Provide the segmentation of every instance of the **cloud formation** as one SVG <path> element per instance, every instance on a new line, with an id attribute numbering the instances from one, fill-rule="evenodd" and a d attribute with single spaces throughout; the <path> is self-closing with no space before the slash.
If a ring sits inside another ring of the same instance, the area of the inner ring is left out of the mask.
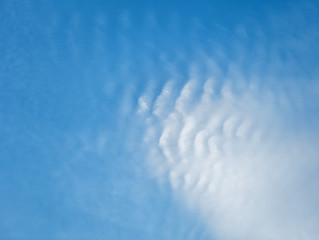
<path id="1" fill-rule="evenodd" d="M 319 89 L 318 78 L 318 10 L 310 5 L 300 6 L 262 18 L 254 6 L 230 9 L 228 3 L 214 6 L 216 10 L 206 7 L 212 3 L 192 5 L 183 2 L 183 10 L 178 3 L 168 9 L 165 5 L 152 11 L 135 6 L 113 5 L 110 1 L 101 2 L 57 4 L 41 5 L 35 1 L 29 0 L 22 5 L 17 1 L 5 1 L 0 7 L 2 23 L 0 38 L 5 42 L 0 47 L 4 61 L 1 65 L 2 107 L 1 118 L 2 144 L 1 155 L 7 160 L 3 169 L 6 189 L 14 190 L 10 197 L 2 199 L 3 219 L 15 219 L 3 222 L 1 232 L 4 237 L 21 236 L 27 237 L 52 236 L 57 238 L 170 239 L 216 239 L 273 239 L 316 239 L 318 232 L 318 140 Z M 203 222 L 214 237 L 206 235 Z M 156 177 L 150 180 L 148 169 Z"/>
<path id="2" fill-rule="evenodd" d="M 226 84 L 221 88 L 219 96 L 214 93 L 214 88 L 209 86 L 213 81 L 207 80 L 202 87 L 202 93 L 195 105 L 192 100 L 193 82 L 189 82 L 183 87 L 174 107 L 158 125 L 148 125 L 148 132 L 154 132 L 154 128 L 161 128 L 160 134 L 147 139 L 146 144 L 157 150 L 155 155 L 151 153 L 149 161 L 158 160 L 153 168 L 165 168 L 164 174 L 168 179 L 173 189 L 193 207 L 197 208 L 214 229 L 227 239 L 283 239 L 288 237 L 292 239 L 315 239 L 318 233 L 314 228 L 318 222 L 318 216 L 313 217 L 314 205 L 308 203 L 309 199 L 298 188 L 309 180 L 306 174 L 310 169 L 306 166 L 317 161 L 318 152 L 314 141 L 302 138 L 296 132 L 288 133 L 283 122 L 290 119 L 281 119 L 281 112 L 286 110 L 284 106 L 279 106 L 280 99 L 273 99 L 270 93 L 270 97 L 261 96 L 249 89 L 236 93 L 231 86 Z M 169 95 L 165 88 L 156 101 L 152 118 L 157 118 L 160 112 L 164 112 L 165 98 Z M 316 190 L 314 197 L 319 197 Z M 143 104 L 140 109 L 146 110 Z"/>
<path id="3" fill-rule="evenodd" d="M 293 34 L 287 33 L 286 38 L 265 45 L 266 36 L 249 40 L 254 41 L 252 49 L 245 47 L 243 43 L 247 37 L 246 30 L 241 25 L 238 37 L 233 42 L 236 52 L 231 58 L 227 52 L 217 55 L 207 53 L 198 55 L 194 64 L 189 64 L 189 72 L 186 83 L 181 87 L 172 80 L 167 82 L 153 102 L 147 104 L 143 101 L 147 96 L 140 97 L 138 114 L 143 112 L 146 125 L 145 143 L 149 149 L 149 161 L 155 175 L 162 181 L 168 181 L 177 197 L 190 208 L 197 211 L 210 229 L 222 239 L 316 239 L 318 235 L 319 214 L 317 204 L 319 193 L 315 186 L 319 179 L 314 169 L 318 169 L 318 159 L 317 140 L 318 126 L 305 116 L 305 111 L 318 108 L 316 97 L 318 86 L 317 79 L 300 67 L 298 63 L 307 61 L 309 54 L 306 45 L 310 36 L 292 38 Z M 309 36 L 316 35 L 310 31 Z"/>
<path id="4" fill-rule="evenodd" d="M 101 77 L 106 71 L 105 91 L 109 116 L 113 116 L 108 139 L 112 138 L 111 148 L 117 151 L 125 149 L 128 155 L 136 150 L 140 159 L 146 155 L 152 171 L 158 181 L 168 183 L 179 201 L 198 214 L 211 232 L 222 239 L 316 239 L 319 220 L 317 204 L 319 194 L 315 187 L 318 180 L 316 173 L 319 154 L 316 147 L 318 128 L 317 122 L 312 120 L 318 108 L 318 93 L 317 72 L 313 66 L 318 49 L 312 47 L 318 38 L 315 25 L 308 25 L 303 21 L 299 26 L 296 22 L 286 25 L 293 13 L 276 20 L 265 27 L 240 25 L 232 29 L 219 25 L 219 30 L 211 34 L 208 25 L 195 18 L 191 32 L 186 34 L 178 23 L 173 22 L 167 27 L 150 14 L 141 29 L 134 26 L 134 17 L 126 10 L 118 18 L 120 29 L 107 36 L 105 29 L 109 27 L 103 17 L 96 20 L 94 46 L 94 58 L 108 61 L 92 61 L 93 68 L 101 69 Z M 87 144 L 90 151 L 107 156 L 104 134 L 93 145 Z M 112 58 L 103 56 L 112 50 L 113 43 L 118 51 Z M 69 46 L 73 43 L 76 31 L 70 31 Z M 114 176 L 110 182 L 121 182 L 125 177 Z M 220 37 L 210 41 L 204 41 L 216 33 Z M 145 145 L 139 148 L 140 137 Z M 271 33 L 267 32 L 267 27 L 274 28 Z M 74 51 L 74 57 L 79 55 L 80 51 Z M 86 199 L 84 193 L 79 199 Z M 176 21 L 183 18 L 175 16 Z M 199 35 L 206 31 L 205 37 Z M 119 189 L 124 186 L 115 184 Z M 146 134 L 140 136 L 144 129 Z M 95 101 L 101 103 L 101 98 Z"/>

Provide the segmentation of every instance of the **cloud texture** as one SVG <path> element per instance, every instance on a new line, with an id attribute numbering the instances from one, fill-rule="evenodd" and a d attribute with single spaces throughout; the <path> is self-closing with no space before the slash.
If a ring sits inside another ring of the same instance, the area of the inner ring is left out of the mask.
<path id="1" fill-rule="evenodd" d="M 251 38 L 247 34 L 245 27 L 241 26 L 236 29 L 238 34 L 232 42 L 233 53 L 219 49 L 214 53 L 203 52 L 188 65 L 188 73 L 184 75 L 186 82 L 181 88 L 174 80 L 176 73 L 171 76 L 153 102 L 146 103 L 147 94 L 139 99 L 139 113 L 146 124 L 146 132 L 144 141 L 149 151 L 149 162 L 155 175 L 161 181 L 167 181 L 180 201 L 198 213 L 209 228 L 222 239 L 316 239 L 318 235 L 319 214 L 317 205 L 319 193 L 316 189 L 319 152 L 317 148 L 318 137 L 318 123 L 310 118 L 310 111 L 316 112 L 318 108 L 318 86 L 316 70 L 308 71 L 299 66 L 312 58 L 307 43 L 317 37 L 317 32 L 305 26 L 307 34 L 301 37 L 293 37 L 293 33 L 299 36 L 298 31 L 294 32 L 286 26 L 279 27 L 273 32 L 284 37 L 278 41 L 271 38 L 271 43 L 266 43 L 267 37 L 262 28 L 257 29 L 260 36 Z M 174 62 L 170 66 L 173 70 L 178 63 Z M 244 46 L 249 40 L 253 44 Z"/>
<path id="2" fill-rule="evenodd" d="M 0 54 L 3 60 L 0 64 L 0 155 L 1 161 L 0 174 L 3 196 L 0 200 L 0 237 L 7 239 L 49 238 L 62 239 L 239 239 L 247 240 L 276 239 L 315 239 L 319 235 L 318 182 L 319 91 L 318 76 L 319 51 L 318 8 L 309 3 L 301 4 L 282 1 L 256 1 L 244 4 L 239 1 L 204 1 L 200 4 L 189 1 L 157 1 L 147 6 L 130 1 L 45 1 L 27 0 L 22 3 L 16 0 L 0 1 Z"/>

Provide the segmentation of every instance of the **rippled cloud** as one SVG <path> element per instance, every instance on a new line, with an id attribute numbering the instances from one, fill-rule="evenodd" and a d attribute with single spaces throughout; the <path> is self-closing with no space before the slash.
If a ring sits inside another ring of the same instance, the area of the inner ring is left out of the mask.
<path id="1" fill-rule="evenodd" d="M 187 64 L 188 74 L 183 76 L 187 82 L 182 86 L 174 85 L 174 77 L 163 86 L 162 90 L 152 103 L 146 104 L 143 100 L 147 95 L 140 97 L 138 114 L 144 113 L 146 126 L 145 143 L 149 149 L 149 161 L 157 178 L 167 181 L 172 187 L 174 194 L 191 209 L 196 209 L 211 230 L 223 239 L 316 239 L 319 233 L 316 227 L 319 221 L 319 216 L 317 204 L 319 193 L 315 187 L 318 177 L 314 170 L 318 168 L 318 158 L 317 141 L 318 125 L 313 125 L 305 114 L 305 110 L 319 103 L 316 99 L 318 86 L 317 75 L 312 76 L 298 64 L 310 57 L 307 53 L 308 36 L 292 37 L 293 35 L 300 36 L 301 32 L 279 27 L 284 38 L 277 42 L 271 38 L 271 43 L 265 45 L 266 33 L 261 39 L 247 36 L 242 25 L 238 30 L 239 34 L 232 42 L 235 54 L 226 51 L 221 59 L 218 55 L 206 53 Z M 252 47 L 243 47 L 246 41 L 252 41 Z M 317 36 L 316 30 L 307 33 L 311 36 Z M 304 49 L 296 48 L 295 42 Z M 300 54 L 302 59 L 297 59 Z"/>
<path id="2" fill-rule="evenodd" d="M 5 160 L 0 171 L 7 195 L 0 202 L 3 221 L 0 226 L 2 236 L 9 239 L 21 238 L 91 239 L 253 239 L 316 239 L 319 234 L 318 183 L 319 90 L 318 75 L 319 50 L 318 9 L 314 3 L 259 2 L 246 5 L 236 1 L 197 4 L 169 2 L 139 6 L 125 1 L 121 4 L 110 1 L 74 2 L 58 5 L 28 0 L 23 3 L 5 0 L 0 6 L 0 55 L 5 59 L 0 65 L 0 84 L 3 90 L 0 95 L 0 129 L 1 141 L 0 158 Z"/>

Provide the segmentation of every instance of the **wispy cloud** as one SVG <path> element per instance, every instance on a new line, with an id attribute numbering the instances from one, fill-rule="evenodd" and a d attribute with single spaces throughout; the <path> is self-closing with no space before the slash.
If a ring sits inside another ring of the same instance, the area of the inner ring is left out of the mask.
<path id="1" fill-rule="evenodd" d="M 192 209 L 196 209 L 210 228 L 223 239 L 316 239 L 319 233 L 315 226 L 319 224 L 319 212 L 314 200 L 319 198 L 319 193 L 311 182 L 318 182 L 319 178 L 312 170 L 314 166 L 317 170 L 319 153 L 311 131 L 318 132 L 318 126 L 307 127 L 307 118 L 302 118 L 302 127 L 293 118 L 299 118 L 302 111 L 309 103 L 309 96 L 315 96 L 316 91 L 301 86 L 305 83 L 318 86 L 316 79 L 310 77 L 306 69 L 298 69 L 299 58 L 293 53 L 301 55 L 303 61 L 311 60 L 309 53 L 289 45 L 285 46 L 282 42 L 296 42 L 289 33 L 287 39 L 281 39 L 280 47 L 272 38 L 271 43 L 264 45 L 266 37 L 261 39 L 250 36 L 242 25 L 238 30 L 238 35 L 234 41 L 235 55 L 227 53 L 221 55 L 230 57 L 219 59 L 217 55 L 204 54 L 202 58 L 198 57 L 195 62 L 202 67 L 200 71 L 195 71 L 191 63 L 187 82 L 181 88 L 168 81 L 152 106 L 148 105 L 147 109 L 153 109 L 147 120 L 147 132 L 153 134 L 144 139 L 149 149 L 149 160 L 159 178 L 167 179 L 175 193 L 183 201 Z M 305 48 L 309 40 L 307 36 L 298 40 L 300 47 Z M 242 42 L 253 41 L 253 49 L 246 48 Z M 171 93 L 177 89 L 181 92 L 177 96 Z M 226 70 L 221 67 L 226 62 Z M 315 33 L 309 33 L 313 37 Z"/>
<path id="2" fill-rule="evenodd" d="M 43 7 L 31 0 L 22 6 L 16 1 L 6 1 L 2 6 L 1 51 L 4 56 L 0 75 L 8 79 L 1 80 L 2 92 L 1 122 L 4 142 L 2 152 L 7 161 L 2 171 L 8 188 L 17 188 L 1 201 L 6 216 L 16 220 L 3 224 L 6 236 L 38 236 L 39 228 L 57 238 L 158 239 L 242 239 L 316 239 L 318 235 L 319 212 L 318 171 L 319 102 L 318 65 L 318 10 L 310 5 L 274 14 L 258 23 L 258 17 L 245 21 L 234 16 L 230 25 L 226 17 L 215 23 L 215 16 L 201 6 L 193 13 L 203 11 L 203 15 L 190 16 L 191 8 L 173 11 L 154 8 L 154 12 L 136 7 L 115 6 L 104 7 L 74 3 L 60 8 Z M 204 230 L 203 222 L 214 237 L 209 237 Z M 47 167 L 42 158 L 49 158 Z M 25 152 L 28 161 L 22 161 Z M 17 174 L 6 173 L 7 169 Z M 45 178 L 50 182 L 42 183 Z"/>
<path id="3" fill-rule="evenodd" d="M 307 63 L 314 65 L 313 60 L 318 49 L 311 50 L 315 40 L 319 39 L 314 25 L 303 25 L 302 30 L 287 29 L 285 25 L 268 33 L 266 27 L 273 27 L 272 23 L 250 28 L 243 23 L 234 29 L 221 30 L 228 38 L 214 39 L 205 23 L 195 18 L 191 32 L 185 34 L 180 28 L 181 18 L 177 16 L 170 26 L 165 26 L 152 15 L 146 17 L 151 21 L 138 28 L 134 25 L 133 16 L 124 10 L 117 21 L 121 29 L 107 36 L 105 18 L 96 19 L 94 50 L 106 54 L 113 49 L 108 44 L 116 44 L 118 52 L 107 57 L 105 64 L 98 62 L 98 66 L 106 68 L 105 92 L 109 108 L 108 115 L 115 118 L 108 121 L 110 132 L 102 133 L 92 140 L 86 136 L 81 141 L 84 146 L 79 155 L 93 154 L 113 158 L 120 149 L 126 152 L 126 157 L 133 153 L 143 160 L 146 155 L 152 172 L 158 181 L 168 183 L 175 197 L 197 213 L 210 231 L 222 239 L 316 239 L 319 233 L 316 227 L 319 222 L 317 203 L 319 193 L 314 186 L 319 181 L 314 169 L 318 169 L 318 151 L 316 146 L 318 129 L 317 122 L 309 119 L 310 111 L 318 109 L 318 95 L 317 70 L 306 67 Z M 75 170 L 75 196 L 79 196 L 80 204 L 83 209 L 87 208 L 86 187 L 82 187 L 80 175 Z M 115 186 L 113 190 L 133 184 L 120 184 L 127 178 L 114 176 L 110 181 Z M 94 208 L 88 207 L 88 211 L 99 212 L 103 207 L 104 197 L 91 200 L 99 204 Z M 204 41 L 198 35 L 202 33 L 213 41 Z M 70 33 L 70 46 L 74 40 L 73 29 Z M 104 59 L 103 55 L 96 54 L 98 59 Z M 272 35 L 281 36 L 280 40 Z M 129 35 L 134 32 L 134 39 Z M 93 180 L 92 186 L 98 184 Z M 107 192 L 105 197 L 113 193 Z M 130 167 L 137 167 L 131 163 Z"/>

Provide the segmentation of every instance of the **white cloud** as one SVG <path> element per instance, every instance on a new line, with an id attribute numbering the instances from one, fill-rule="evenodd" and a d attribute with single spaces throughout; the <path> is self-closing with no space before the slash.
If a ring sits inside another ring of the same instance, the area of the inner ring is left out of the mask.
<path id="1" fill-rule="evenodd" d="M 160 115 L 165 114 L 165 111 L 169 106 L 170 97 L 172 96 L 172 92 L 173 86 L 172 82 L 168 81 L 163 88 L 161 93 L 157 98 L 155 102 L 153 113 L 157 116 L 162 116 Z"/>
<path id="2" fill-rule="evenodd" d="M 304 127 L 297 126 L 293 119 L 300 117 L 300 110 L 309 103 L 308 96 L 315 96 L 315 91 L 299 87 L 303 79 L 289 78 L 289 69 L 296 68 L 295 61 L 284 61 L 276 55 L 273 62 L 268 62 L 268 58 L 260 54 L 258 62 L 246 63 L 245 56 L 236 58 L 239 62 L 229 61 L 228 71 L 218 70 L 218 59 L 211 59 L 208 55 L 198 60 L 204 70 L 191 75 L 190 80 L 181 88 L 178 96 L 172 94 L 174 84 L 170 81 L 164 86 L 153 106 L 148 107 L 154 109 L 147 121 L 147 132 L 154 132 L 144 140 L 150 150 L 149 160 L 158 178 L 166 178 L 181 201 L 186 202 L 191 209 L 196 209 L 209 228 L 222 239 L 317 239 L 318 234 L 319 214 L 316 202 L 319 197 L 319 192 L 310 181 L 318 182 L 318 178 L 312 169 L 317 168 L 319 153 L 315 142 L 319 139 L 308 134 L 307 119 L 303 117 Z M 280 68 L 287 72 L 283 75 L 277 73 Z M 239 54 L 250 54 L 242 49 Z M 270 70 L 265 76 L 263 69 Z M 305 80 L 315 85 L 313 80 Z"/>
<path id="3" fill-rule="evenodd" d="M 147 97 L 140 97 L 138 100 L 139 109 L 138 112 L 141 113 L 145 112 L 145 111 L 149 110 L 149 102 L 148 104 L 147 99 L 144 99 Z"/>
<path id="4" fill-rule="evenodd" d="M 143 150 L 148 151 L 149 163 L 159 181 L 167 181 L 180 201 L 185 202 L 190 209 L 195 209 L 211 231 L 222 239 L 250 239 L 255 240 L 270 239 L 316 239 L 319 233 L 316 227 L 319 223 L 319 213 L 317 205 L 319 193 L 315 186 L 318 181 L 316 174 L 319 153 L 316 144 L 318 137 L 312 133 L 319 130 L 307 126 L 309 119 L 302 115 L 307 107 L 317 107 L 318 83 L 298 68 L 298 58 L 307 58 L 300 49 L 303 45 L 313 42 L 314 34 L 308 31 L 305 40 L 282 39 L 277 43 L 264 44 L 271 41 L 259 28 L 256 42 L 249 38 L 251 34 L 250 29 L 243 26 L 237 29 L 238 35 L 233 41 L 229 50 L 226 45 L 214 43 L 214 51 L 204 51 L 209 47 L 203 46 L 194 49 L 195 53 L 183 53 L 183 45 L 168 36 L 156 40 L 147 50 L 150 54 L 134 49 L 127 30 L 133 28 L 128 11 L 120 15 L 121 30 L 118 35 L 120 51 L 117 61 L 119 69 L 114 70 L 115 81 L 108 81 L 106 89 L 107 96 L 117 96 L 119 100 L 118 108 L 119 120 L 127 119 L 127 129 L 134 128 L 134 135 L 125 129 L 124 142 L 135 141 L 132 145 L 132 152 L 136 151 L 140 135 L 145 129 Z M 93 144 L 87 140 L 83 141 L 83 151 L 94 151 L 102 155 L 110 139 L 101 135 Z M 103 48 L 106 36 L 103 32 L 105 24 L 103 18 L 96 28 L 96 48 Z M 143 80 L 153 79 L 149 86 L 141 87 L 136 85 L 142 75 Z M 157 46 L 158 41 L 164 41 L 166 45 L 173 44 L 164 50 Z M 151 68 L 139 69 L 139 62 L 147 63 Z M 249 49 L 245 48 L 242 41 L 253 41 Z M 132 120 L 132 112 L 136 106 L 138 118 Z M 148 27 L 161 28 L 155 20 Z M 178 24 L 170 30 L 178 35 Z M 296 58 L 292 47 L 299 46 Z M 290 52 L 285 59 L 281 56 L 283 52 Z M 137 120 L 142 120 L 142 126 L 136 124 Z M 169 50 L 176 53 L 177 57 L 170 54 Z M 121 141 L 120 149 L 126 148 Z M 152 54 L 156 55 L 156 59 L 152 59 Z M 124 126 L 117 123 L 120 129 Z M 134 53 L 141 54 L 133 57 Z"/>

